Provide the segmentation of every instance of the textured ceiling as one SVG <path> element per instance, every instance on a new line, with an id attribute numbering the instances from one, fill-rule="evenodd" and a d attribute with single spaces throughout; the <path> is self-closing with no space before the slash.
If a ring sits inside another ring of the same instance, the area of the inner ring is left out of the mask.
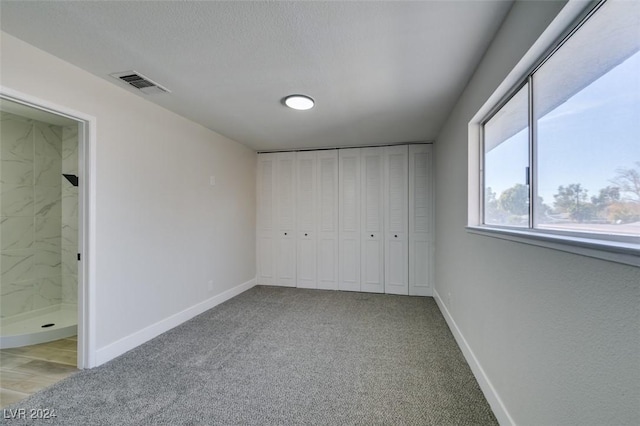
<path id="1" fill-rule="evenodd" d="M 511 5 L 511 1 L 466 1 L 382 2 L 142 2 L 118 1 L 96 2 L 0 2 L 2 30 L 124 88 L 108 74 L 134 69 L 170 89 L 170 94 L 140 96 L 257 150 L 350 146 L 433 140 Z M 316 107 L 308 111 L 293 111 L 281 105 L 282 97 L 293 93 L 306 93 L 316 99 Z"/>

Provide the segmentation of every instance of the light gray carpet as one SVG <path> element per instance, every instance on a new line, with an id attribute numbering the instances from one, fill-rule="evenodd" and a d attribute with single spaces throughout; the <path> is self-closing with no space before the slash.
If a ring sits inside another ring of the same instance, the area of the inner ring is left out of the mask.
<path id="1" fill-rule="evenodd" d="M 8 408 L 54 408 L 58 417 L 53 421 L 3 421 L 12 424 L 115 425 L 166 424 L 227 424 L 412 425 L 471 425 L 498 424 L 433 299 L 401 296 L 264 287 L 256 287 L 100 367 L 80 372 Z"/>

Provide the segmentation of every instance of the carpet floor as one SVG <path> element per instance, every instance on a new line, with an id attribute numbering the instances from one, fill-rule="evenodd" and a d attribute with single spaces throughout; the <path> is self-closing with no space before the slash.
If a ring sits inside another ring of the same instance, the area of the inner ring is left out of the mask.
<path id="1" fill-rule="evenodd" d="M 237 425 L 291 425 L 308 424 L 331 425 L 493 425 L 497 422 L 433 298 L 280 288 L 258 286 L 214 308 L 97 368 L 82 371 L 7 408 L 2 422 L 10 424 L 115 425 Z M 8 411 L 18 409 L 53 409 L 57 417 L 48 420 L 6 419 Z"/>

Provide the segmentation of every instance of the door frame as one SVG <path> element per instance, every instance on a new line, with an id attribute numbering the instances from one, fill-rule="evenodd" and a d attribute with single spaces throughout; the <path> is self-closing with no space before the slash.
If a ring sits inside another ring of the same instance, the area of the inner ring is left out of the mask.
<path id="1" fill-rule="evenodd" d="M 96 262 L 95 238 L 96 234 L 96 179 L 95 175 L 96 165 L 96 118 L 88 114 L 23 93 L 0 85 L 0 98 L 77 121 L 79 125 L 78 137 L 79 181 L 78 202 L 79 216 L 78 239 L 81 258 L 78 264 L 78 350 L 77 366 L 80 369 L 91 368 L 96 365 L 95 329 Z"/>

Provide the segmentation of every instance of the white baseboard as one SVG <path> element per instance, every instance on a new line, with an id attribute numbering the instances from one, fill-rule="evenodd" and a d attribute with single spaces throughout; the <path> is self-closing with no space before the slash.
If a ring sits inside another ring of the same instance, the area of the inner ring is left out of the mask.
<path id="1" fill-rule="evenodd" d="M 96 367 L 107 362 L 175 327 L 208 310 L 232 298 L 256 285 L 256 279 L 254 278 L 246 282 L 186 309 L 116 341 L 96 351 Z"/>
<path id="2" fill-rule="evenodd" d="M 481 388 L 500 425 L 507 426 L 515 425 L 515 422 L 509 414 L 503 402 L 493 386 L 469 345 L 441 298 L 436 289 L 433 289 L 434 298 L 464 356 Z"/>

